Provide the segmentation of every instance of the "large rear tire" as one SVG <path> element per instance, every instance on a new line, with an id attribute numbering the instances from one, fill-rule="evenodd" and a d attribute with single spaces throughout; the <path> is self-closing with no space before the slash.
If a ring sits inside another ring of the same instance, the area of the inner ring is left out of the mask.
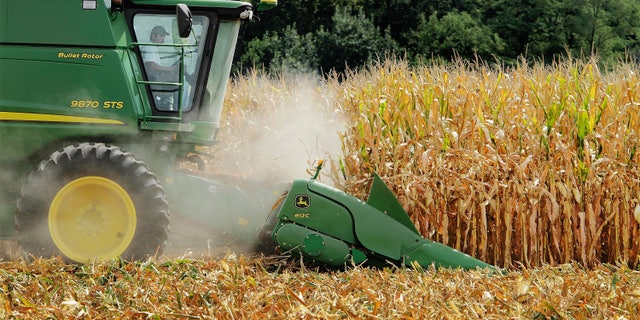
<path id="1" fill-rule="evenodd" d="M 40 163 L 37 169 L 31 173 L 22 190 L 16 217 L 17 238 L 23 250 L 30 255 L 46 257 L 62 256 L 67 260 L 81 263 L 111 259 L 117 257 L 128 259 L 142 259 L 162 253 L 167 239 L 169 218 L 168 205 L 164 192 L 156 177 L 143 162 L 136 160 L 133 155 L 118 148 L 100 143 L 83 143 L 78 145 L 69 146 L 52 154 L 48 159 Z"/>

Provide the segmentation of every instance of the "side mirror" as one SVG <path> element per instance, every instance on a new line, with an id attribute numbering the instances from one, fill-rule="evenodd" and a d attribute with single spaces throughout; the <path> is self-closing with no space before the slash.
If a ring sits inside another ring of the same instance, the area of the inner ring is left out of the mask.
<path id="1" fill-rule="evenodd" d="M 188 38 L 192 30 L 192 15 L 190 10 L 186 4 L 177 4 L 176 11 L 179 37 L 184 38 Z"/>

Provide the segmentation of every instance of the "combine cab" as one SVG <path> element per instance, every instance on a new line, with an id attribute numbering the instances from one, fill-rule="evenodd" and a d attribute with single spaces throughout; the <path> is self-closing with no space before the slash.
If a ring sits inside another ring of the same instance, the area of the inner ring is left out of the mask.
<path id="1" fill-rule="evenodd" d="M 26 0 L 0 0 L 0 131 L 1 141 L 0 166 L 11 169 L 0 172 L 0 239 L 17 240 L 25 254 L 36 256 L 61 256 L 68 260 L 81 263 L 118 257 L 140 259 L 162 253 L 169 235 L 170 219 L 190 222 L 217 232 L 226 232 L 250 242 L 255 241 L 268 207 L 275 200 L 257 196 L 282 191 L 275 187 L 267 192 L 245 181 L 231 184 L 177 172 L 175 162 L 197 154 L 195 146 L 215 144 L 221 111 L 240 25 L 243 21 L 252 19 L 254 12 L 274 7 L 277 0 L 263 0 L 255 6 L 246 2 L 223 0 L 69 0 L 46 1 Z M 489 266 L 448 247 L 422 239 L 394 197 L 378 178 L 374 182 L 370 199 L 365 203 L 311 179 L 295 181 L 283 201 L 259 233 L 266 246 L 297 252 L 310 259 L 333 266 L 355 263 L 422 265 L 471 268 Z"/>

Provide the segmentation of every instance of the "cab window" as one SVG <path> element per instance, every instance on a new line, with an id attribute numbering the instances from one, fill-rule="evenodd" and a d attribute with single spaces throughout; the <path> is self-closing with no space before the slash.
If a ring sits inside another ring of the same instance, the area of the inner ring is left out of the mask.
<path id="1" fill-rule="evenodd" d="M 133 17 L 133 28 L 138 42 L 147 80 L 155 83 L 149 85 L 156 110 L 170 112 L 179 110 L 188 111 L 192 108 L 196 83 L 198 78 L 201 64 L 204 41 L 210 22 L 208 17 L 194 15 L 193 20 L 193 32 L 188 38 L 180 38 L 178 34 L 177 25 L 175 14 L 157 14 L 139 13 Z M 180 78 L 181 59 L 184 61 L 184 73 Z"/>

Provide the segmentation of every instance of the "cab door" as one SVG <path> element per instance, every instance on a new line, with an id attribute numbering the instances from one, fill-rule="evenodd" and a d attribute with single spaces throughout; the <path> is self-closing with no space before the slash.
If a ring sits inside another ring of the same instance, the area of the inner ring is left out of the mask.
<path id="1" fill-rule="evenodd" d="M 202 87 L 207 75 L 203 70 L 207 70 L 210 63 L 211 50 L 207 50 L 212 46 L 207 46 L 209 35 L 216 19 L 215 14 L 194 14 L 192 18 L 192 32 L 185 38 L 180 38 L 175 12 L 159 12 L 138 10 L 130 15 L 133 35 L 140 63 L 144 72 L 144 79 L 138 83 L 143 84 L 151 102 L 154 116 L 180 117 L 192 111 L 199 104 L 202 93 L 198 88 Z"/>

